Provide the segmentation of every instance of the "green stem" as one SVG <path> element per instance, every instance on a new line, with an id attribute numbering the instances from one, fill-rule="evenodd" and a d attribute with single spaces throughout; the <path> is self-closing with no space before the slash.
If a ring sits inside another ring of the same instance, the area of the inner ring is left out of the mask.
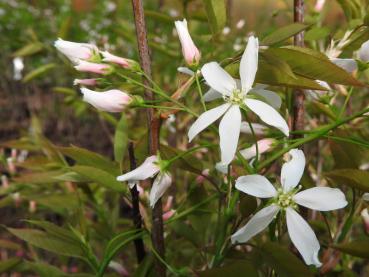
<path id="1" fill-rule="evenodd" d="M 200 100 L 204 110 L 205 111 L 207 110 L 206 107 L 204 100 L 202 91 L 201 86 L 199 80 L 199 78 L 197 73 L 196 71 L 195 76 L 196 81 L 198 92 L 199 92 Z"/>
<path id="2" fill-rule="evenodd" d="M 348 103 L 352 94 L 353 90 L 353 87 L 351 87 L 348 93 L 344 103 L 340 111 L 338 118 L 341 118 L 345 111 Z"/>

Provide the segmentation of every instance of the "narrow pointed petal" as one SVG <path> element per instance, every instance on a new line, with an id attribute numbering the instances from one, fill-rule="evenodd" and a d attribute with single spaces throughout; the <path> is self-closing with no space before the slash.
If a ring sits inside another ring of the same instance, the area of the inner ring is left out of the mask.
<path id="1" fill-rule="evenodd" d="M 274 127 L 275 127 L 281 131 L 287 136 L 289 135 L 289 130 L 288 126 L 286 122 L 283 118 L 274 108 L 267 104 L 261 101 L 253 99 L 246 99 L 245 101 L 245 105 L 251 110 L 259 116 L 261 120 L 265 122 L 265 123 Z"/>
<path id="2" fill-rule="evenodd" d="M 265 100 L 265 102 L 272 106 L 273 108 L 278 109 L 281 107 L 282 101 L 280 96 L 276 93 L 272 91 L 264 89 L 258 89 L 254 88 L 249 92 L 260 97 Z"/>
<path id="3" fill-rule="evenodd" d="M 297 204 L 301 205 L 308 208 L 315 210 L 323 211 L 327 211 L 339 209 L 345 207 L 348 203 L 346 200 L 345 196 L 341 190 L 336 188 L 322 187 L 315 187 L 302 191 L 296 194 L 293 198 Z"/>
<path id="4" fill-rule="evenodd" d="M 243 176 L 239 177 L 236 181 L 235 188 L 245 193 L 256 197 L 263 198 L 270 198 L 276 196 L 277 192 L 272 184 L 263 176 L 255 174 L 256 175 L 251 175 Z"/>
<path id="5" fill-rule="evenodd" d="M 297 186 L 303 174 L 305 166 L 305 157 L 303 151 L 298 149 L 292 149 L 288 152 L 291 157 L 291 159 L 287 162 L 283 164 L 281 171 L 281 183 L 284 191 L 287 192 Z"/>
<path id="6" fill-rule="evenodd" d="M 172 179 L 169 173 L 160 173 L 155 179 L 151 189 L 149 198 L 151 207 L 152 209 L 155 205 L 155 204 L 160 197 L 162 197 L 165 192 L 170 186 L 172 182 Z"/>
<path id="7" fill-rule="evenodd" d="M 353 59 L 346 59 L 338 58 L 334 58 L 330 60 L 332 61 L 332 62 L 346 71 L 350 73 L 353 73 L 356 69 L 357 71 L 357 64 L 355 60 Z"/>
<path id="8" fill-rule="evenodd" d="M 272 139 L 266 138 L 268 139 L 264 139 L 257 141 L 257 143 L 258 149 L 256 149 L 256 144 L 255 144 L 248 148 L 241 150 L 240 149 L 240 154 L 246 159 L 248 160 L 257 156 L 257 151 L 255 150 L 258 150 L 259 157 L 262 153 L 269 151 L 272 147 L 272 144 L 276 142 L 274 139 Z"/>
<path id="9" fill-rule="evenodd" d="M 193 138 L 207 127 L 214 122 L 224 114 L 231 105 L 227 103 L 207 111 L 200 115 L 198 119 L 193 123 L 188 132 L 189 140 L 191 142 Z"/>
<path id="10" fill-rule="evenodd" d="M 231 94 L 233 90 L 237 88 L 236 82 L 220 65 L 216 62 L 211 62 L 204 65 L 201 70 L 202 74 L 204 78 L 211 88 L 223 94 L 224 95 L 229 95 Z"/>
<path id="11" fill-rule="evenodd" d="M 312 264 L 317 267 L 321 266 L 318 256 L 320 246 L 316 236 L 314 232 L 307 222 L 294 210 L 291 208 L 286 208 L 286 216 L 288 232 L 292 242 L 299 252 L 308 266 Z"/>
<path id="12" fill-rule="evenodd" d="M 231 240 L 233 244 L 238 243 L 244 243 L 248 241 L 267 227 L 277 214 L 280 210 L 278 206 L 274 204 L 266 207 L 262 209 L 258 212 L 249 220 L 247 224 L 232 235 Z"/>
<path id="13" fill-rule="evenodd" d="M 247 47 L 246 48 L 242 56 L 240 64 L 240 75 L 242 86 L 243 91 L 249 91 L 252 87 L 254 81 L 258 66 L 258 50 L 259 46 L 258 39 L 252 36 L 251 36 L 248 41 Z"/>
<path id="14" fill-rule="evenodd" d="M 263 125 L 256 123 L 251 123 L 253 130 L 254 131 L 256 135 L 264 135 L 267 129 L 267 127 Z M 244 133 L 248 134 L 252 134 L 252 131 L 250 127 L 248 122 L 243 121 L 242 123 L 241 121 L 241 132 Z"/>
<path id="15" fill-rule="evenodd" d="M 133 170 L 127 173 L 117 177 L 118 182 L 119 181 L 125 181 L 132 182 L 146 179 L 154 176 L 160 170 L 158 166 L 154 163 L 157 162 L 157 158 L 155 155 L 147 158 L 146 159 L 140 166 Z"/>
<path id="16" fill-rule="evenodd" d="M 203 95 L 203 98 L 206 103 L 207 102 L 220 98 L 222 98 L 222 94 L 215 90 L 211 88 Z"/>
<path id="17" fill-rule="evenodd" d="M 240 132 L 241 120 L 241 113 L 239 108 L 237 105 L 233 105 L 225 114 L 222 119 L 219 126 L 220 145 L 221 153 L 221 163 L 226 164 L 230 164 L 234 157 L 237 149 Z"/>

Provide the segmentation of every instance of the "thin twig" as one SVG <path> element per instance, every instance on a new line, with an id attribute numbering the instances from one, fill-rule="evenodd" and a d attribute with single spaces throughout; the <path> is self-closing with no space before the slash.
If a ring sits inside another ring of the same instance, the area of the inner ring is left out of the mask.
<path id="1" fill-rule="evenodd" d="M 139 193 L 137 189 L 137 188 L 136 184 L 134 187 L 130 189 L 130 191 L 132 199 L 132 217 L 135 228 L 138 232 L 141 230 L 142 224 L 142 219 L 139 208 Z M 144 244 L 142 238 L 143 237 L 140 237 L 134 240 L 134 241 L 136 252 L 136 256 L 139 263 L 141 263 L 144 258 L 146 253 L 145 252 Z M 130 166 L 130 169 L 133 170 L 137 167 L 134 151 L 134 146 L 132 142 L 130 142 L 128 146 L 128 150 Z"/>
<path id="2" fill-rule="evenodd" d="M 151 63 L 150 52 L 147 39 L 147 35 L 143 4 L 142 0 L 132 0 L 133 11 L 134 15 L 138 48 L 141 67 L 146 76 L 151 80 Z M 162 202 L 159 198 L 152 211 L 152 239 L 153 247 L 160 257 L 165 258 L 164 236 L 163 235 Z M 159 139 L 160 121 L 158 117 L 156 117 L 154 108 L 147 108 L 147 117 L 149 136 L 149 153 L 152 155 L 156 155 L 159 148 Z M 155 260 L 155 268 L 157 276 L 166 276 L 166 267 L 157 257 Z M 154 95 L 151 90 L 145 88 L 145 100 L 154 101 Z M 143 82 L 146 87 L 151 87 L 152 85 L 148 79 L 144 77 Z"/>

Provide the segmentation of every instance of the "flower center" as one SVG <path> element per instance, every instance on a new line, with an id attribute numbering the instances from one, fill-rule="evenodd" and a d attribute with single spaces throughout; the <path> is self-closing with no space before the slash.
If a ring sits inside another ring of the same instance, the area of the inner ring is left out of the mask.
<path id="1" fill-rule="evenodd" d="M 282 191 L 284 190 L 280 189 L 278 190 L 278 194 L 276 197 L 276 202 L 279 207 L 284 210 L 285 209 L 289 207 L 293 208 L 293 209 L 297 208 L 297 205 L 293 199 L 293 197 L 295 193 L 294 191 L 287 192 L 287 193 Z"/>
<path id="2" fill-rule="evenodd" d="M 240 89 L 234 89 L 231 94 L 230 96 L 223 96 L 224 100 L 230 103 L 238 105 L 242 105 L 245 99 L 245 95 L 246 96 Z"/>

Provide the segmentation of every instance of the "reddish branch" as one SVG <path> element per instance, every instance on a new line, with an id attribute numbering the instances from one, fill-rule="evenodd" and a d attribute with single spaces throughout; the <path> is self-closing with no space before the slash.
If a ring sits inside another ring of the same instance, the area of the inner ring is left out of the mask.
<path id="1" fill-rule="evenodd" d="M 141 66 L 147 77 L 151 78 L 151 62 L 149 46 L 148 45 L 146 28 L 143 5 L 142 0 L 132 0 L 133 11 L 134 15 L 138 47 Z M 160 257 L 164 258 L 165 253 L 163 232 L 162 203 L 161 199 L 159 199 L 154 206 L 152 213 L 152 242 L 155 250 Z M 155 114 L 155 110 L 151 108 L 146 109 L 149 135 L 149 151 L 150 155 L 156 155 L 159 148 L 159 138 L 160 120 Z M 155 259 L 155 265 L 157 276 L 166 276 L 166 270 L 165 265 L 161 263 L 159 259 Z M 154 94 L 149 90 L 145 90 L 145 99 L 150 101 L 154 99 Z M 147 87 L 151 87 L 150 82 L 145 78 L 143 78 L 143 82 Z"/>
<path id="2" fill-rule="evenodd" d="M 293 131 L 298 130 L 304 130 L 304 112 L 305 114 L 304 103 L 305 95 L 303 90 L 298 89 L 294 92 L 293 105 L 293 110 L 292 129 Z M 294 22 L 304 23 L 304 0 L 294 0 Z M 294 45 L 301 47 L 305 46 L 304 45 L 304 33 L 303 31 L 294 36 Z M 294 139 L 300 137 L 299 135 L 294 135 Z"/>

